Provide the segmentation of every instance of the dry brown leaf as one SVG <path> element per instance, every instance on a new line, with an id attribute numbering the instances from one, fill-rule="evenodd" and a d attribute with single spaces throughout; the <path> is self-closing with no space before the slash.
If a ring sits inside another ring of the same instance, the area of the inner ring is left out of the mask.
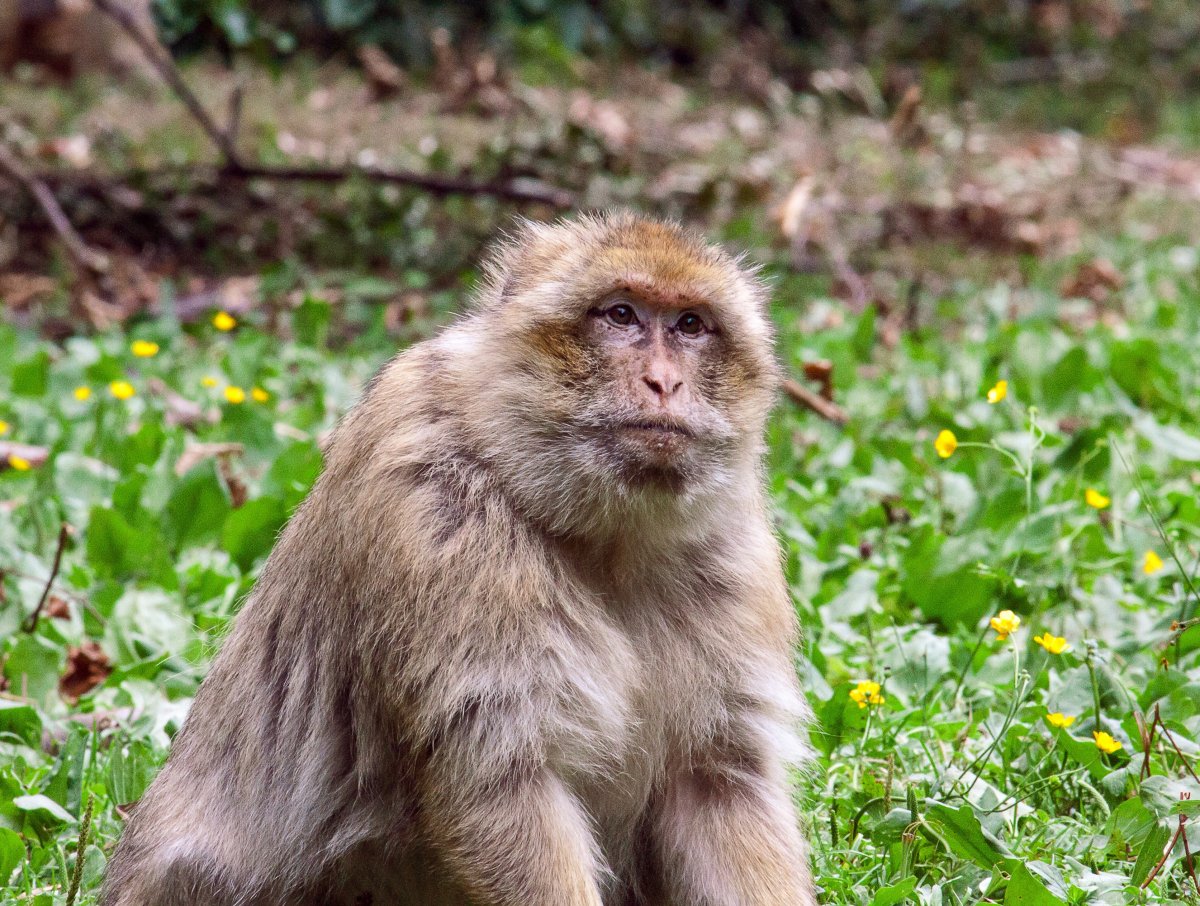
<path id="1" fill-rule="evenodd" d="M 64 620 L 70 620 L 70 608 L 68 602 L 63 597 L 56 595 L 51 595 L 48 600 L 44 612 L 47 617 Z"/>
<path id="2" fill-rule="evenodd" d="M 8 309 L 21 310 L 31 305 L 45 300 L 56 288 L 56 282 L 50 278 L 28 273 L 0 273 L 0 300 Z"/>
<path id="3" fill-rule="evenodd" d="M 1120 289 L 1124 284 L 1124 277 L 1111 262 L 1103 258 L 1095 258 L 1079 265 L 1074 274 L 1064 280 L 1060 288 L 1061 294 L 1067 298 L 1086 298 L 1096 303 L 1101 303 L 1107 299 L 1113 291 Z"/>
<path id="4" fill-rule="evenodd" d="M 147 382 L 151 392 L 163 399 L 167 409 L 166 422 L 170 425 L 190 427 L 204 422 L 214 423 L 220 416 L 215 412 L 207 415 L 201 405 L 177 393 L 169 387 L 160 378 L 152 378 Z"/>
<path id="5" fill-rule="evenodd" d="M 357 55 L 375 99 L 382 99 L 396 95 L 404 88 L 407 80 L 403 71 L 382 49 L 375 45 L 366 45 L 359 48 Z"/>
<path id="6" fill-rule="evenodd" d="M 86 640 L 81 646 L 69 648 L 67 669 L 59 680 L 59 692 L 62 697 L 72 703 L 102 683 L 112 672 L 111 661 L 96 641 Z"/>

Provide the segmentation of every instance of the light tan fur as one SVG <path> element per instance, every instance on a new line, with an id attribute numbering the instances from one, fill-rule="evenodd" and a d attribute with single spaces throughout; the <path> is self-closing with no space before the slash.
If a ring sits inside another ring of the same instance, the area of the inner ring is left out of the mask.
<path id="1" fill-rule="evenodd" d="M 791 663 L 796 630 L 761 485 L 762 432 L 777 381 L 761 284 L 738 262 L 676 226 L 620 214 L 548 225 L 524 224 L 500 247 L 472 311 L 440 335 L 401 354 L 382 370 L 334 434 L 320 481 L 282 535 L 196 701 L 165 768 L 139 806 L 111 863 L 104 901 L 107 906 L 272 906 L 325 903 L 506 906 L 806 906 L 814 902 L 787 769 L 805 756 L 797 731 L 806 713 Z M 625 336 L 596 316 L 596 305 L 612 296 L 636 298 L 646 313 L 704 304 L 720 328 L 694 349 L 669 332 L 644 342 L 598 347 L 594 337 Z M 689 434 L 635 430 L 631 441 L 616 428 L 659 402 L 651 368 L 676 368 L 688 384 L 670 404 Z"/>

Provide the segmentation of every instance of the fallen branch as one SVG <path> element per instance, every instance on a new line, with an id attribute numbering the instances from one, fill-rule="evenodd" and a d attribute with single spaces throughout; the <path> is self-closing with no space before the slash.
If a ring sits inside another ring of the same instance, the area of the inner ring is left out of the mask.
<path id="1" fill-rule="evenodd" d="M 90 248 L 73 226 L 50 189 L 44 181 L 29 171 L 18 157 L 7 147 L 0 145 L 0 172 L 22 187 L 41 208 L 61 242 L 76 269 L 96 277 L 109 269 L 109 262 L 106 256 Z"/>
<path id="2" fill-rule="evenodd" d="M 23 628 L 27 633 L 32 633 L 36 630 L 40 616 L 49 598 L 50 593 L 59 571 L 62 557 L 66 543 L 71 533 L 69 525 L 64 522 L 61 527 L 51 569 L 41 596 L 35 608 L 28 618 Z"/>
<path id="3" fill-rule="evenodd" d="M 231 139 L 231 130 L 222 130 L 213 120 L 195 95 L 187 85 L 175 64 L 161 53 L 157 44 L 142 31 L 134 17 L 128 10 L 112 0 L 93 0 L 95 7 L 111 17 L 135 43 L 151 65 L 187 108 L 189 112 L 220 151 L 227 165 L 237 167 L 240 162 L 240 157 Z"/>
<path id="4" fill-rule="evenodd" d="M 840 406 L 793 380 L 785 379 L 782 383 L 782 389 L 789 398 L 827 420 L 839 425 L 844 425 L 848 420 L 848 415 Z"/>
<path id="5" fill-rule="evenodd" d="M 131 14 L 112 0 L 94 0 L 96 7 L 111 17 L 134 41 L 153 67 L 182 102 L 218 150 L 222 160 L 217 176 L 235 179 L 264 179 L 285 182 L 339 182 L 355 176 L 375 181 L 405 185 L 439 195 L 463 194 L 472 195 L 487 195 L 514 201 L 542 203 L 558 208 L 572 207 L 574 196 L 564 189 L 548 186 L 535 180 L 486 181 L 378 167 L 277 167 L 248 162 L 241 157 L 234 143 L 240 115 L 241 99 L 239 93 L 231 103 L 230 125 L 225 130 L 218 126 L 185 82 L 178 68 L 171 59 L 160 52 L 155 41 L 144 34 Z"/>

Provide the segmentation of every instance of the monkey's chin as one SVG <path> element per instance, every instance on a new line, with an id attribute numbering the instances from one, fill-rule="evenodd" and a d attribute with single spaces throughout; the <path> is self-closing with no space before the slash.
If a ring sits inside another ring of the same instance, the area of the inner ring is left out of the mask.
<path id="1" fill-rule="evenodd" d="M 649 426 L 636 425 L 619 429 L 613 451 L 621 464 L 620 473 L 625 483 L 634 489 L 654 489 L 675 493 L 683 493 L 695 477 L 694 438 L 680 430 Z"/>

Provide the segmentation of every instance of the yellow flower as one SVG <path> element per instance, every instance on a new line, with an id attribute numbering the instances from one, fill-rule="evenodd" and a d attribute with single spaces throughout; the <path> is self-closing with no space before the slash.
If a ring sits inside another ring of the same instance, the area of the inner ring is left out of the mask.
<path id="1" fill-rule="evenodd" d="M 136 340 L 131 345 L 132 354 L 138 357 L 149 358 L 158 354 L 160 348 L 158 344 L 154 342 L 142 340 Z"/>
<path id="2" fill-rule="evenodd" d="M 1053 636 L 1048 632 L 1044 632 L 1042 636 L 1035 636 L 1033 641 L 1042 647 L 1051 654 L 1060 654 L 1067 650 L 1071 647 L 1065 638 Z"/>
<path id="3" fill-rule="evenodd" d="M 858 682 L 855 688 L 849 693 L 849 697 L 858 704 L 860 710 L 870 705 L 880 705 L 884 702 L 884 698 L 880 693 L 881 685 L 875 682 L 867 680 Z"/>
<path id="4" fill-rule="evenodd" d="M 990 620 L 990 626 L 997 634 L 997 641 L 1003 641 L 1011 634 L 1017 630 L 1021 623 L 1020 617 L 1010 610 L 1004 610 Z"/>
<path id="5" fill-rule="evenodd" d="M 29 471 L 32 467 L 30 461 L 15 454 L 11 454 L 7 457 L 9 465 L 15 470 L 20 471 Z"/>
<path id="6" fill-rule="evenodd" d="M 952 431 L 943 429 L 937 436 L 934 442 L 934 446 L 937 453 L 943 459 L 950 457 L 956 450 L 958 443 L 957 439 Z"/>
<path id="7" fill-rule="evenodd" d="M 1118 741 L 1106 732 L 1100 731 L 1093 731 L 1093 736 L 1096 747 L 1106 754 L 1111 754 L 1123 748 L 1122 743 Z"/>
<path id="8" fill-rule="evenodd" d="M 1144 557 L 1142 569 L 1145 575 L 1152 575 L 1158 572 L 1164 568 L 1164 563 L 1157 553 L 1152 550 L 1147 550 Z"/>
<path id="9" fill-rule="evenodd" d="M 202 386 L 206 388 L 213 388 L 217 386 L 218 382 L 216 378 L 211 376 L 204 376 L 201 380 Z"/>
<path id="10" fill-rule="evenodd" d="M 236 319 L 228 313 L 224 311 L 219 311 L 213 316 L 212 323 L 216 329 L 225 332 L 232 330 L 237 324 Z"/>
<path id="11" fill-rule="evenodd" d="M 1107 508 L 1111 502 L 1109 498 L 1093 488 L 1087 488 L 1085 494 L 1085 498 L 1087 505 L 1099 510 Z"/>
<path id="12" fill-rule="evenodd" d="M 251 391 L 251 395 L 254 401 L 261 403 L 267 402 L 270 398 L 270 394 L 260 387 L 255 386 Z"/>
<path id="13" fill-rule="evenodd" d="M 1076 721 L 1076 716 L 1067 715 L 1061 712 L 1050 712 L 1045 715 L 1047 721 L 1056 728 L 1065 729 L 1072 725 Z"/>
<path id="14" fill-rule="evenodd" d="M 120 400 L 127 400 L 135 395 L 135 389 L 129 382 L 122 380 L 110 382 L 109 389 L 112 396 Z"/>
<path id="15" fill-rule="evenodd" d="M 74 398 L 79 401 L 86 401 L 92 396 L 92 390 L 84 384 L 75 388 L 73 392 Z"/>
<path id="16" fill-rule="evenodd" d="M 999 380 L 987 393 L 987 402 L 990 404 L 995 404 L 1005 399 L 1007 395 L 1008 383 L 1006 380 Z"/>
<path id="17" fill-rule="evenodd" d="M 232 404 L 240 404 L 244 402 L 246 397 L 245 391 L 241 388 L 236 386 L 230 385 L 225 388 L 224 393 L 225 399 Z"/>
<path id="18" fill-rule="evenodd" d="M 10 429 L 10 425 L 6 421 L 0 420 L 0 435 L 6 434 Z"/>

